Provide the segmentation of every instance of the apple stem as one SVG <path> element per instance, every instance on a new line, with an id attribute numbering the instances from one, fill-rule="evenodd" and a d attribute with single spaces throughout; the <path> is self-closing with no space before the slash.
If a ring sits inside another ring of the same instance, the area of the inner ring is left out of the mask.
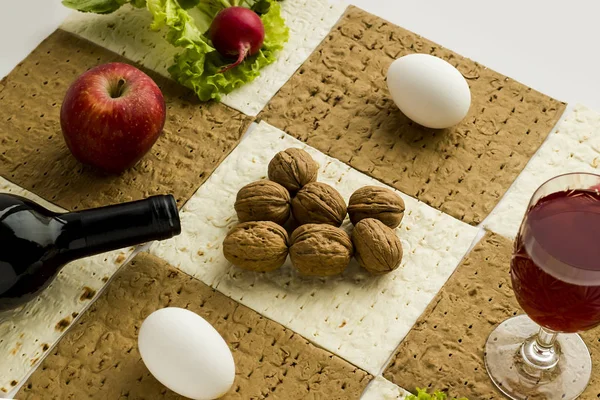
<path id="1" fill-rule="evenodd" d="M 112 90 L 111 95 L 112 98 L 119 98 L 123 93 L 123 88 L 126 82 L 123 78 L 120 78 L 118 82 L 117 83 L 116 87 Z"/>

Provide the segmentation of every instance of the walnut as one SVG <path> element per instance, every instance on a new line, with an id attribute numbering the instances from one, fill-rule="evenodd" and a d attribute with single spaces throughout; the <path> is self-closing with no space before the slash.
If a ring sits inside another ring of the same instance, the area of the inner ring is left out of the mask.
<path id="1" fill-rule="evenodd" d="M 405 206 L 403 199 L 397 194 L 391 190 L 383 187 L 375 186 L 365 186 L 354 192 L 350 198 L 348 207 L 348 211 L 351 222 L 355 225 L 360 221 L 366 218 L 374 218 L 379 220 L 389 227 L 393 229 L 399 226 L 404 216 Z"/>
<path id="2" fill-rule="evenodd" d="M 291 148 L 277 153 L 268 166 L 268 175 L 269 179 L 282 185 L 291 192 L 296 192 L 308 183 L 316 181 L 318 173 L 319 165 L 306 151 L 298 148 Z"/>
<path id="3" fill-rule="evenodd" d="M 340 274 L 346 269 L 350 262 L 353 255 L 353 246 L 350 236 L 343 230 L 339 228 L 324 224 L 308 224 L 301 226 L 294 231 L 291 238 L 290 257 L 295 268 L 303 274 L 311 276 L 330 276 Z"/>
<path id="4" fill-rule="evenodd" d="M 298 192 L 292 201 L 292 213 L 297 222 L 301 224 L 315 223 L 320 224 L 328 224 L 337 227 L 341 226 L 347 212 L 345 201 L 339 193 L 332 187 L 326 184 L 318 182 L 314 182 L 306 185 Z"/>
<path id="5" fill-rule="evenodd" d="M 283 265 L 288 255 L 288 245 L 289 239 L 285 229 L 273 222 L 267 221 L 260 221 L 256 222 L 248 222 L 237 225 L 228 233 L 223 243 L 223 252 L 226 259 L 233 264 L 241 268 L 253 271 L 262 272 L 267 272 L 275 270 Z"/>
<path id="6" fill-rule="evenodd" d="M 235 209 L 240 222 L 259 221 L 271 221 L 282 225 L 289 219 L 291 207 L 290 204 L 290 196 L 287 190 L 282 186 L 276 183 L 266 180 L 260 180 L 244 186 L 238 193 L 235 204 Z"/>
<path id="7" fill-rule="evenodd" d="M 373 274 L 382 274 L 390 272 L 399 267 L 403 255 L 403 251 L 401 242 L 393 230 L 377 219 L 369 218 L 362 220 L 356 224 L 352 233 L 352 241 L 356 250 L 356 258 L 361 266 Z"/>

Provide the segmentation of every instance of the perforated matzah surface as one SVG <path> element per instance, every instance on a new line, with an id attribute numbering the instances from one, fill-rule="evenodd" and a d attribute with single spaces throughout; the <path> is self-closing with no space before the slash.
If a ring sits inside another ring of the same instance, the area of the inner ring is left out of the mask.
<path id="1" fill-rule="evenodd" d="M 22 381 L 27 374 L 56 342 L 76 316 L 86 307 L 106 281 L 131 253 L 131 249 L 121 250 L 77 261 L 69 264 L 63 268 L 54 281 L 38 298 L 26 304 L 22 309 L 0 313 L 0 394 L 9 392 Z M 0 177 L 0 193 L 10 193 L 28 198 L 57 213 L 65 211 Z"/>
<path id="2" fill-rule="evenodd" d="M 186 201 L 238 142 L 251 120 L 234 110 L 217 103 L 200 104 L 191 97 L 189 91 L 171 81 L 155 74 L 151 75 L 162 89 L 167 105 L 167 119 L 164 132 L 152 149 L 134 168 L 119 176 L 104 176 L 77 162 L 66 147 L 60 130 L 59 113 L 64 94 L 74 79 L 88 69 L 99 64 L 115 61 L 128 62 L 116 54 L 58 29 L 42 43 L 0 83 L 0 175 L 21 186 L 66 209 L 88 208 L 134 200 L 157 194 L 174 194 L 180 206 Z"/>
<path id="3" fill-rule="evenodd" d="M 513 247 L 512 241 L 493 233 L 488 233 L 469 254 L 417 322 L 401 344 L 383 376 L 401 386 L 412 390 L 417 386 L 447 390 L 451 396 L 464 396 L 470 399 L 504 399 L 488 378 L 483 359 L 484 344 L 496 325 L 513 316 L 522 313 L 512 292 L 509 270 Z M 593 365 L 600 365 L 600 329 L 596 329 L 581 334 L 592 353 Z M 600 374 L 593 374 L 591 383 L 580 399 L 596 399 L 600 394 Z"/>
<path id="4" fill-rule="evenodd" d="M 573 172 L 581 172 L 598 173 L 600 164 L 600 114 L 582 106 L 577 106 L 572 113 L 562 120 L 551 134 L 535 156 L 531 159 L 521 175 L 517 179 L 493 212 L 485 222 L 485 226 L 491 230 L 511 238 L 515 238 L 531 197 L 538 187 L 550 178 L 563 174 Z"/>
<path id="5" fill-rule="evenodd" d="M 316 148 L 394 187 L 468 223 L 477 224 L 486 217 L 548 134 L 564 110 L 563 104 L 440 46 L 357 8 L 351 6 L 343 18 L 307 61 L 269 103 L 259 117 Z M 426 129 L 414 124 L 401 113 L 391 99 L 385 81 L 387 69 L 395 58 L 415 52 L 433 54 L 454 64 L 468 81 L 473 96 L 469 115 L 456 127 L 445 130 Z"/>
<path id="6" fill-rule="evenodd" d="M 256 80 L 239 88 L 222 98 L 223 103 L 252 116 L 257 115 L 260 111 L 326 36 L 343 13 L 346 6 L 339 2 L 333 4 L 328 0 L 293 0 L 281 2 L 281 12 L 290 30 L 290 39 L 279 55 L 276 62 L 264 68 Z M 167 69 L 173 62 L 173 56 L 180 51 L 165 40 L 166 30 L 155 32 L 148 30 L 153 16 L 145 9 L 134 9 L 126 5 L 111 15 L 102 15 L 74 13 L 62 24 L 61 28 L 79 35 L 160 73 L 166 77 L 170 76 Z"/>
<path id="7" fill-rule="evenodd" d="M 236 367 L 236 377 L 233 387 L 222 399 L 320 399 L 335 400 L 358 399 L 372 377 L 334 355 L 312 345 L 299 335 L 243 306 L 210 288 L 201 282 L 172 268 L 164 261 L 142 252 L 117 274 L 106 290 L 59 343 L 53 353 L 46 358 L 17 395 L 18 400 L 49 399 L 184 399 L 167 389 L 154 379 L 144 365 L 137 349 L 137 331 L 144 318 L 153 311 L 167 306 L 184 307 L 199 314 L 215 327 L 232 349 Z"/>
<path id="8" fill-rule="evenodd" d="M 218 168 L 181 211 L 182 234 L 176 238 L 153 245 L 150 251 L 243 304 L 297 332 L 317 344 L 375 375 L 379 373 L 397 345 L 445 282 L 469 247 L 478 230 L 401 193 L 406 205 L 405 217 L 401 225 L 396 231 L 402 241 L 404 256 L 401 268 L 387 275 L 375 277 L 359 267 L 355 260 L 343 275 L 330 278 L 306 278 L 298 275 L 292 267 L 289 259 L 282 269 L 266 274 L 244 271 L 230 264 L 222 255 L 222 242 L 228 230 L 237 223 L 234 204 L 237 191 L 248 183 L 266 177 L 268 163 L 277 152 L 290 147 L 300 147 L 308 151 L 321 166 L 318 180 L 336 188 L 347 202 L 353 192 L 362 186 L 382 184 L 344 164 L 309 147 L 277 129 L 263 122 L 256 127 Z M 350 230 L 351 226 L 347 218 L 343 227 Z"/>

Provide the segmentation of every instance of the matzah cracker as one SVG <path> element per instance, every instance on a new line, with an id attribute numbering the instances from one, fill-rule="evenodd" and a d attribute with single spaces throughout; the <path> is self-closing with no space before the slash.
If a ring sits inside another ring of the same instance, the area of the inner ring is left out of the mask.
<path id="1" fill-rule="evenodd" d="M 131 254 L 132 249 L 116 251 L 72 262 L 64 267 L 53 282 L 34 300 L 26 304 L 20 309 L 0 313 L 0 397 L 17 387 L 38 362 L 59 339 L 68 326 L 73 322 L 74 318 L 88 306 L 98 290 L 102 288 L 105 282 Z M 0 193 L 10 193 L 30 199 L 55 212 L 66 212 L 63 210 L 0 177 Z"/>
<path id="2" fill-rule="evenodd" d="M 392 383 L 381 376 L 377 376 L 369 385 L 363 394 L 360 400 L 401 400 L 411 393 Z"/>
<path id="3" fill-rule="evenodd" d="M 157 257 L 141 252 L 119 271 L 106 290 L 64 337 L 35 373 L 30 377 L 16 397 L 20 400 L 93 400 L 135 400 L 182 400 L 187 399 L 166 388 L 151 375 L 141 358 L 137 344 L 139 327 L 144 319 L 155 310 L 167 307 L 184 307 L 201 316 L 217 330 L 231 349 L 236 368 L 236 378 L 231 388 L 220 400 L 293 400 L 297 399 L 318 400 L 358 400 L 372 376 L 332 354 L 309 343 L 306 339 L 215 291 L 201 282 L 176 270 Z"/>
<path id="4" fill-rule="evenodd" d="M 290 37 L 284 48 L 279 54 L 276 62 L 264 68 L 258 78 L 222 98 L 223 103 L 250 116 L 256 116 L 308 57 L 326 36 L 344 12 L 346 6 L 341 3 L 332 4 L 327 0 L 287 0 L 281 3 L 281 12 L 290 30 Z M 97 44 L 105 47 L 165 76 L 170 77 L 167 69 L 173 62 L 174 55 L 183 49 L 172 46 L 165 38 L 166 28 L 157 33 L 149 29 L 153 17 L 147 9 L 136 9 L 128 5 L 109 15 L 86 14 L 75 12 L 64 21 L 60 28 L 81 36 Z"/>
<path id="5" fill-rule="evenodd" d="M 321 165 L 319 179 L 337 189 L 346 201 L 355 190 L 366 185 L 385 185 L 310 147 L 266 123 L 260 123 L 217 169 L 181 211 L 182 235 L 172 240 L 154 244 L 151 248 L 151 252 L 247 306 L 297 332 L 313 342 L 375 375 L 379 373 L 394 350 L 457 266 L 477 233 L 476 229 L 399 192 L 406 204 L 406 212 L 402 225 L 396 230 L 404 247 L 404 256 L 401 268 L 387 275 L 376 277 L 361 269 L 354 260 L 342 276 L 330 278 L 306 278 L 298 275 L 288 260 L 282 269 L 266 275 L 245 271 L 231 265 L 223 256 L 221 245 L 226 234 L 238 221 L 233 207 L 238 189 L 251 182 L 266 177 L 268 163 L 277 152 L 290 147 L 304 148 Z M 350 224 L 347 218 L 343 226 L 349 230 Z"/>
<path id="6" fill-rule="evenodd" d="M 578 104 L 572 113 L 565 117 L 530 161 L 499 204 L 484 223 L 488 229 L 513 239 L 516 235 L 532 195 L 543 183 L 552 178 L 559 175 L 572 172 L 580 172 L 599 173 L 600 159 L 600 114 Z"/>
<path id="7" fill-rule="evenodd" d="M 187 201 L 218 165 L 238 143 L 253 119 L 224 105 L 212 102 L 200 103 L 188 89 L 151 71 L 147 71 L 163 92 L 167 110 L 165 125 L 162 133 L 150 151 L 133 167 L 120 174 L 105 174 L 92 167 L 78 163 L 67 147 L 60 127 L 60 109 L 65 93 L 74 80 L 84 72 L 97 65 L 109 62 L 130 62 L 118 55 L 68 32 L 58 29 L 49 36 L 0 82 L 0 176 L 66 209 L 73 210 L 96 207 L 137 200 L 155 195 L 172 194 L 180 207 Z"/>
<path id="8" fill-rule="evenodd" d="M 452 276 L 421 316 L 399 347 L 383 375 L 392 382 L 412 390 L 417 386 L 440 390 L 454 397 L 463 396 L 472 400 L 506 400 L 488 377 L 485 367 L 484 356 L 485 343 L 496 326 L 509 318 L 523 313 L 514 295 L 510 275 L 510 263 L 514 247 L 513 241 L 487 230 L 484 236 L 463 260 Z M 600 365 L 600 328 L 596 327 L 580 334 L 591 352 L 593 365 Z M 589 385 L 579 398 L 587 400 L 596 399 L 600 391 L 600 374 L 595 373 L 591 378 Z"/>
<path id="9" fill-rule="evenodd" d="M 292 136 L 395 188 L 467 223 L 478 226 L 493 209 L 556 124 L 565 108 L 564 104 L 407 30 L 352 5 L 321 44 L 259 114 L 259 118 L 283 130 Z M 386 75 L 389 67 L 396 58 L 415 53 L 430 54 L 448 61 L 461 72 L 469 84 L 472 102 L 468 115 L 459 123 L 451 128 L 439 130 L 425 128 L 408 119 L 395 104 L 387 88 Z"/>

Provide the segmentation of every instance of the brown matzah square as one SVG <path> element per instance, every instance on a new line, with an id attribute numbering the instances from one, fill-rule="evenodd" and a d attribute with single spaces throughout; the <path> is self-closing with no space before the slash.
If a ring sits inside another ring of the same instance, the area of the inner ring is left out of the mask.
<path id="1" fill-rule="evenodd" d="M 488 215 L 549 133 L 565 109 L 565 104 L 555 100 L 421 37 L 355 7 L 350 7 L 345 15 L 320 46 L 271 101 L 259 117 L 301 140 L 371 176 L 468 223 L 478 224 Z M 443 58 L 458 68 L 469 84 L 472 96 L 472 104 L 468 116 L 458 125 L 450 129 L 434 130 L 418 126 L 401 113 L 390 97 L 385 80 L 389 65 L 398 57 L 413 53 L 427 53 Z"/>
<path id="2" fill-rule="evenodd" d="M 404 388 L 413 390 L 417 387 L 434 388 L 447 391 L 450 396 L 464 396 L 470 399 L 505 399 L 488 377 L 483 360 L 484 347 L 488 337 L 496 325 L 515 315 L 523 313 L 516 300 L 512 290 L 509 272 L 513 246 L 513 242 L 499 235 L 488 232 L 463 261 L 417 322 L 398 348 L 383 376 Z M 592 353 L 593 364 L 596 369 L 600 362 L 600 328 L 581 334 Z M 595 399 L 600 393 L 600 374 L 594 373 L 587 389 L 582 395 L 582 399 Z"/>
<path id="3" fill-rule="evenodd" d="M 216 103 L 201 103 L 186 89 L 170 80 L 145 70 L 161 88 L 167 105 L 167 119 L 163 133 L 153 148 L 135 167 L 119 176 L 104 175 L 77 162 L 66 147 L 61 132 L 59 120 L 60 107 L 67 88 L 81 73 L 97 65 L 114 61 L 129 62 L 118 55 L 59 29 L 45 40 L 0 83 L 0 175 L 17 184 L 66 209 L 88 208 L 134 200 L 157 194 L 173 194 L 181 207 L 237 144 L 252 119 L 226 106 Z"/>
<path id="4" fill-rule="evenodd" d="M 330 353 L 314 346 L 302 337 L 212 289 L 200 281 L 169 266 L 165 261 L 146 253 L 141 253 L 118 272 L 103 294 L 68 332 L 25 384 L 17 396 L 18 400 L 48 399 L 184 399 L 163 386 L 149 373 L 142 361 L 137 346 L 137 333 L 142 322 L 152 311 L 169 306 L 186 308 L 197 313 L 214 326 L 224 338 L 232 350 L 236 366 L 236 378 L 231 390 L 223 399 L 313 399 L 332 400 L 359 399 L 372 376 Z"/>

